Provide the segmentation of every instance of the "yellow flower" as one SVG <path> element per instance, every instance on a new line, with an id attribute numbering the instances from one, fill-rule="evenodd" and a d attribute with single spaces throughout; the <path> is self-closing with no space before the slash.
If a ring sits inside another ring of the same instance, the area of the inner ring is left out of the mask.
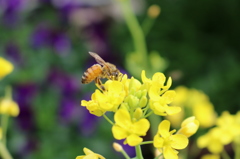
<path id="1" fill-rule="evenodd" d="M 12 72 L 14 67 L 13 66 L 10 62 L 1 57 L 0 58 L 0 79 L 1 79 L 7 75 Z"/>
<path id="2" fill-rule="evenodd" d="M 218 154 L 222 152 L 223 148 L 223 146 L 228 144 L 232 141 L 232 137 L 228 132 L 224 131 L 220 128 L 219 127 L 215 127 L 211 129 L 210 130 L 207 134 L 206 134 L 198 138 L 197 143 L 198 147 L 203 148 L 207 147 L 207 148 L 211 153 Z"/>
<path id="3" fill-rule="evenodd" d="M 95 153 L 92 151 L 86 148 L 83 149 L 83 150 L 85 154 L 86 155 L 77 156 L 76 159 L 105 159 L 102 155 Z"/>
<path id="4" fill-rule="evenodd" d="M 7 114 L 15 117 L 18 116 L 19 112 L 19 107 L 17 103 L 10 99 L 4 98 L 0 101 L 0 114 Z"/>
<path id="5" fill-rule="evenodd" d="M 191 116 L 191 115 L 196 117 L 200 124 L 200 127 L 205 128 L 207 128 L 213 126 L 216 122 L 216 118 L 217 116 L 214 110 L 214 106 L 212 104 L 209 100 L 208 96 L 202 92 L 198 90 L 194 89 L 187 89 L 189 88 L 182 86 L 180 86 L 175 89 L 177 95 L 172 104 L 175 105 L 181 106 L 183 110 L 182 115 L 181 113 L 182 118 L 177 121 L 175 121 L 174 125 L 180 125 L 180 121 L 182 121 L 184 116 L 184 115 Z M 168 118 L 171 122 L 172 124 L 172 116 L 168 116 Z"/>
<path id="6" fill-rule="evenodd" d="M 188 138 L 184 135 L 180 134 L 176 134 L 174 135 L 172 134 L 176 131 L 174 130 L 173 130 L 169 132 L 170 128 L 170 123 L 168 120 L 164 120 L 159 124 L 158 129 L 158 133 L 154 136 L 153 145 L 161 152 L 162 152 L 165 159 L 178 159 L 178 155 L 177 157 L 178 151 L 174 149 L 185 149 L 188 144 Z"/>
<path id="7" fill-rule="evenodd" d="M 169 105 L 173 100 L 176 95 L 175 91 L 171 90 L 170 91 L 166 91 L 162 96 L 159 96 L 157 92 L 159 89 L 156 87 L 151 87 L 149 91 L 150 101 L 150 107 L 153 111 L 155 114 L 164 116 L 168 115 L 172 115 L 180 112 L 181 110 L 181 108 L 176 106 L 169 106 Z"/>
<path id="8" fill-rule="evenodd" d="M 170 76 L 169 78 L 166 85 L 163 84 L 166 82 L 166 78 L 164 74 L 159 72 L 155 73 L 152 78 L 152 80 L 146 77 L 144 69 L 141 74 L 142 82 L 148 86 L 148 88 L 153 87 L 151 86 L 156 87 L 160 89 L 161 87 L 161 92 L 159 89 L 159 93 L 158 91 L 159 95 L 160 95 L 170 88 L 171 84 L 172 84 L 172 80 Z"/>
<path id="9" fill-rule="evenodd" d="M 220 155 L 216 154 L 209 154 L 202 156 L 201 159 L 220 159 Z"/>
<path id="10" fill-rule="evenodd" d="M 240 119 L 239 112 L 235 115 L 231 115 L 228 111 L 224 111 L 221 115 L 217 120 L 217 124 L 216 125 L 225 131 L 229 134 L 230 137 L 231 135 L 233 140 L 235 137 L 240 135 L 240 121 L 239 121 Z"/>
<path id="11" fill-rule="evenodd" d="M 114 138 L 118 139 L 116 140 L 127 139 L 123 142 L 131 146 L 135 146 L 141 143 L 144 140 L 139 136 L 145 136 L 147 132 L 150 127 L 150 124 L 148 120 L 146 119 L 141 119 L 137 121 L 132 121 L 131 117 L 129 113 L 126 109 L 119 109 L 115 114 L 114 116 L 115 124 L 112 128 L 112 131 Z"/>
<path id="12" fill-rule="evenodd" d="M 190 117 L 186 119 L 182 122 L 180 130 L 176 133 L 181 134 L 182 134 L 188 137 L 193 136 L 191 135 L 195 134 L 199 127 L 199 121 L 195 119 L 195 117 L 193 116 L 191 117 Z"/>
<path id="13" fill-rule="evenodd" d="M 98 91 L 96 91 L 96 100 L 98 101 L 100 108 L 101 108 L 106 111 L 111 111 L 115 112 L 118 108 L 121 103 L 122 103 L 124 99 L 126 94 L 125 93 L 124 87 L 122 83 L 119 81 L 115 81 L 109 80 L 105 83 L 104 87 L 106 88 L 106 91 L 102 92 Z"/>
<path id="14" fill-rule="evenodd" d="M 96 90 L 96 92 L 92 94 L 91 99 L 90 101 L 82 100 L 81 103 L 82 106 L 86 106 L 86 107 L 89 111 L 91 114 L 98 116 L 98 117 L 103 115 L 106 111 L 101 108 L 100 107 L 98 101 L 96 99 L 95 95 L 97 91 L 98 91 L 100 90 Z"/>
<path id="15" fill-rule="evenodd" d="M 106 91 L 102 92 L 101 93 L 98 89 L 93 93 L 90 101 L 82 100 L 81 103 L 82 106 L 86 106 L 86 107 L 90 112 L 90 113 L 95 115 L 97 116 L 101 116 L 107 111 L 111 111 L 115 112 L 123 101 L 125 97 L 125 92 L 123 84 L 121 82 L 117 81 L 108 80 L 105 84 L 104 86 L 106 89 Z"/>

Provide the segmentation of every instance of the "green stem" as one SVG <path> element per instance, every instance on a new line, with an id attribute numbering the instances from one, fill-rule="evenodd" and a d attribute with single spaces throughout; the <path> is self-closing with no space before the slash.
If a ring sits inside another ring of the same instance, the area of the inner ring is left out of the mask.
<path id="1" fill-rule="evenodd" d="M 240 135 L 235 143 L 234 141 L 235 156 L 235 157 L 233 158 L 238 159 L 240 158 Z"/>
<path id="2" fill-rule="evenodd" d="M 103 116 L 111 125 L 115 125 L 114 124 L 104 113 Z"/>
<path id="3" fill-rule="evenodd" d="M 140 144 L 141 145 L 148 144 L 152 144 L 154 142 L 152 141 L 145 141 Z"/>
<path id="4" fill-rule="evenodd" d="M 6 137 L 8 124 L 8 115 L 6 114 L 2 114 L 1 120 L 2 134 L 2 144 L 6 145 L 6 139 L 7 141 Z"/>
<path id="5" fill-rule="evenodd" d="M 142 24 L 142 28 L 145 36 L 146 37 L 151 29 L 155 21 L 155 18 L 150 18 L 148 15 L 143 22 Z"/>
<path id="6" fill-rule="evenodd" d="M 153 159 L 163 159 L 162 153 L 160 154 L 156 157 Z"/>
<path id="7" fill-rule="evenodd" d="M 150 111 L 149 113 L 144 116 L 146 118 L 152 114 L 153 112 L 154 111 Z"/>
<path id="8" fill-rule="evenodd" d="M 3 159 L 12 159 L 12 157 L 3 143 L 0 141 L 0 153 Z"/>
<path id="9" fill-rule="evenodd" d="M 7 86 L 5 89 L 5 98 L 8 99 L 12 99 L 12 90 L 10 86 Z"/>
<path id="10" fill-rule="evenodd" d="M 221 153 L 221 154 L 223 158 L 224 159 L 231 159 L 229 155 L 228 154 L 224 148 L 222 152 Z"/>
<path id="11" fill-rule="evenodd" d="M 144 159 L 142 155 L 141 147 L 142 146 L 139 145 L 135 146 L 136 154 L 137 159 Z"/>
<path id="12" fill-rule="evenodd" d="M 125 151 L 123 148 L 122 151 L 120 151 L 126 159 L 131 159 Z"/>
<path id="13" fill-rule="evenodd" d="M 119 0 L 125 20 L 130 32 L 133 39 L 133 41 L 136 53 L 137 53 L 141 56 L 142 60 L 142 62 L 141 64 L 145 65 L 145 69 L 147 65 L 146 61 L 148 61 L 147 58 L 147 50 L 145 38 L 143 31 L 135 15 L 132 10 L 130 0 Z"/>

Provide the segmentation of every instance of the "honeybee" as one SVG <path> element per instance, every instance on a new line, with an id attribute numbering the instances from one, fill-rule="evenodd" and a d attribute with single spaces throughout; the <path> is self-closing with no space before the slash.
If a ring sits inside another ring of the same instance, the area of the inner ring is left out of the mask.
<path id="1" fill-rule="evenodd" d="M 99 85 L 100 89 L 105 90 L 104 86 L 102 85 L 101 78 L 106 78 L 112 80 L 118 80 L 120 79 L 122 75 L 120 71 L 116 68 L 116 66 L 110 63 L 104 61 L 98 54 L 91 52 L 88 53 L 93 57 L 94 57 L 98 64 L 95 64 L 93 65 L 85 71 L 82 77 L 81 83 L 86 84 L 91 82 L 94 80 L 98 87 Z"/>

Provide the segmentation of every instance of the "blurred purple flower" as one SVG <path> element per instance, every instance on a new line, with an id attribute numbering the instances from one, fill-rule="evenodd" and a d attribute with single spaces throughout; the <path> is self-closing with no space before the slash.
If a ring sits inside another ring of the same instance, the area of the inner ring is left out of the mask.
<path id="1" fill-rule="evenodd" d="M 5 53 L 8 58 L 12 61 L 13 61 L 18 64 L 21 64 L 22 63 L 22 59 L 20 51 L 20 48 L 14 43 L 8 43 L 5 47 Z"/>
<path id="2" fill-rule="evenodd" d="M 60 105 L 59 111 L 60 121 L 63 123 L 67 123 L 67 125 L 70 121 L 71 122 L 76 118 L 80 116 L 79 107 L 79 102 L 78 102 L 74 99 L 69 97 L 65 97 L 65 99 L 63 96 L 63 98 Z M 79 114 L 77 114 L 78 112 Z"/>
<path id="3" fill-rule="evenodd" d="M 37 1 L 39 0 L 0 0 L 0 11 L 2 11 L 2 13 L 3 17 L 1 19 L 5 25 L 13 27 L 18 23 L 21 17 L 20 16 L 22 12 L 29 11 L 33 9 L 37 6 L 38 2 Z"/>
<path id="4" fill-rule="evenodd" d="M 82 116 L 81 117 L 79 125 L 80 131 L 82 135 L 87 136 L 91 136 L 96 130 L 100 117 L 98 117 L 94 115 L 89 113 L 89 112 L 85 107 L 81 106 L 81 104 L 79 101 L 79 106 L 81 113 L 82 114 L 78 114 Z M 84 96 L 81 100 L 90 100 L 90 96 L 92 95 L 88 94 Z"/>
<path id="5" fill-rule="evenodd" d="M 20 126 L 23 130 L 30 130 L 34 129 L 33 111 L 32 110 L 31 105 L 32 99 L 35 95 L 37 91 L 37 87 L 35 84 L 31 83 L 25 83 L 27 84 L 22 84 L 15 86 L 15 92 L 14 96 L 20 108 L 20 113 L 18 117 L 18 121 Z"/>
<path id="6" fill-rule="evenodd" d="M 82 107 L 81 106 L 82 113 L 83 111 L 82 121 L 81 121 L 79 126 L 80 128 L 81 134 L 85 136 L 91 136 L 96 130 L 98 123 L 98 122 L 100 118 L 94 115 L 89 113 L 89 112 L 86 108 Z"/>
<path id="7" fill-rule="evenodd" d="M 72 95 L 77 93 L 78 90 L 79 92 L 79 81 L 73 77 L 57 69 L 54 69 L 50 71 L 48 77 L 48 81 L 54 86 L 65 96 L 72 96 Z"/>
<path id="8" fill-rule="evenodd" d="M 57 34 L 53 34 L 51 40 L 52 40 L 51 43 L 52 41 L 52 46 L 55 50 L 58 53 L 62 54 L 66 54 L 70 52 L 71 47 L 71 43 L 69 38 L 64 34 L 60 33 L 55 33 Z"/>
<path id="9" fill-rule="evenodd" d="M 66 54 L 70 52 L 71 48 L 71 44 L 70 40 L 67 36 L 67 35 L 62 32 L 55 30 L 44 25 L 40 25 L 40 26 L 36 28 L 31 37 L 31 39 L 30 41 L 33 48 L 38 49 L 42 48 L 43 47 L 50 47 L 54 49 L 55 51 L 56 52 L 60 54 Z"/>

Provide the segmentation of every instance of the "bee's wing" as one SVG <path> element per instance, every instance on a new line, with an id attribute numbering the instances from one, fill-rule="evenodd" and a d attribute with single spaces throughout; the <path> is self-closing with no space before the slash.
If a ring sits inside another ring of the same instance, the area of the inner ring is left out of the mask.
<path id="1" fill-rule="evenodd" d="M 98 63 L 102 65 L 106 65 L 106 63 L 98 54 L 91 52 L 89 52 L 90 55 L 95 58 L 95 59 Z"/>

